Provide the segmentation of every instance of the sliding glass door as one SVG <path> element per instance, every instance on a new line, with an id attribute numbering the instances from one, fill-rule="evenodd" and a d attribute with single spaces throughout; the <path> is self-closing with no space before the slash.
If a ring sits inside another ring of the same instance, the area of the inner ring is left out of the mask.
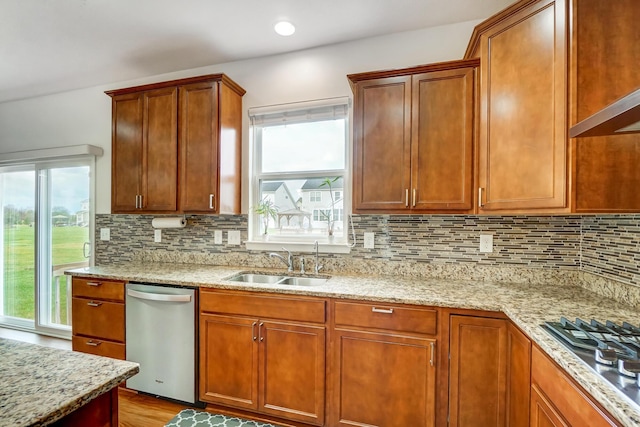
<path id="1" fill-rule="evenodd" d="M 1 310 L 0 321 L 6 325 L 63 336 L 70 335 L 71 317 L 71 279 L 63 273 L 66 269 L 89 266 L 93 225 L 91 183 L 92 162 L 85 161 L 41 163 L 17 168 L 0 169 L 0 196 L 4 218 L 1 236 L 4 250 L 2 257 L 2 285 L 0 289 Z"/>

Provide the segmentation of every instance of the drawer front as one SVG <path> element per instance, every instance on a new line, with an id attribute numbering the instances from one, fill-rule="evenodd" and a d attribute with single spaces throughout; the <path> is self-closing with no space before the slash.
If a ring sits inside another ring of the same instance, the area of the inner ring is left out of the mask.
<path id="1" fill-rule="evenodd" d="M 125 338 L 125 305 L 122 303 L 117 303 L 80 298 L 72 298 L 72 313 L 73 319 L 72 323 L 73 335 L 79 335 L 120 342 L 124 342 Z"/>
<path id="2" fill-rule="evenodd" d="M 125 360 L 126 358 L 125 344 L 85 337 L 73 336 L 72 339 L 72 350 L 81 352 L 118 359 Z"/>
<path id="3" fill-rule="evenodd" d="M 201 289 L 200 300 L 200 308 L 202 312 L 243 315 L 261 318 L 267 318 L 311 322 L 324 323 L 326 319 L 326 301 L 319 299 L 291 298 L 267 295 L 250 295 L 210 291 Z"/>
<path id="4" fill-rule="evenodd" d="M 351 326 L 367 328 L 374 328 L 434 335 L 437 331 L 437 310 L 431 309 L 424 309 L 404 307 L 400 306 L 381 303 L 357 303 L 335 302 L 335 322 L 336 326 Z"/>
<path id="5" fill-rule="evenodd" d="M 72 297 L 80 297 L 102 299 L 124 302 L 124 282 L 120 281 L 113 281 L 94 278 L 84 278 L 74 277 L 72 283 Z"/>

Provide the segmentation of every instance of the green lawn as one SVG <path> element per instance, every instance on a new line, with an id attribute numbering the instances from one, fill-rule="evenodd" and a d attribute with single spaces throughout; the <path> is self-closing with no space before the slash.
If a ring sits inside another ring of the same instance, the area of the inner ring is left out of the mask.
<path id="1" fill-rule="evenodd" d="M 35 228 L 24 225 L 5 226 L 4 231 L 4 311 L 5 315 L 29 319 L 34 319 L 35 306 L 34 302 L 35 294 L 34 239 Z M 52 227 L 52 264 L 56 265 L 84 261 L 82 249 L 84 242 L 88 240 L 88 227 Z M 60 323 L 66 324 L 66 286 L 62 285 L 60 299 L 61 307 L 61 316 Z M 60 279 L 65 284 L 65 277 Z"/>

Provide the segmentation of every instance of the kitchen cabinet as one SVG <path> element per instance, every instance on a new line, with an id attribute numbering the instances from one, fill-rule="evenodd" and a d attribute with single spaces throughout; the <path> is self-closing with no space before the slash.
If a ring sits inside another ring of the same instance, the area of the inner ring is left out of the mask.
<path id="1" fill-rule="evenodd" d="M 92 278 L 74 277 L 72 281 L 72 350 L 125 360 L 125 321 L 124 282 Z"/>
<path id="2" fill-rule="evenodd" d="M 532 347 L 531 373 L 531 426 L 588 426 L 593 427 L 620 426 L 607 412 L 594 402 L 592 398 L 546 355 L 536 345 Z"/>
<path id="3" fill-rule="evenodd" d="M 400 306 L 392 304 L 351 303 L 336 301 L 334 305 L 334 323 L 331 354 L 332 361 L 331 376 L 332 403 L 329 425 L 336 426 L 435 426 L 435 419 L 437 319 L 439 313 L 434 309 Z"/>
<path id="4" fill-rule="evenodd" d="M 506 374 L 507 382 L 506 404 L 507 418 L 507 426 L 515 427 L 528 425 L 530 416 L 530 389 L 531 367 L 531 342 L 527 336 L 515 326 L 512 322 L 507 322 L 507 370 Z"/>
<path id="5" fill-rule="evenodd" d="M 171 81 L 105 92 L 112 97 L 112 213 L 240 213 L 241 116 L 243 89 L 223 74 L 218 74 Z"/>
<path id="6" fill-rule="evenodd" d="M 507 398 L 507 323 L 505 319 L 458 315 L 451 315 L 450 320 L 449 407 L 449 420 L 451 426 L 462 427 L 476 427 L 505 426 L 507 414 L 506 402 Z"/>
<path id="7" fill-rule="evenodd" d="M 617 1 L 611 4 L 597 0 L 576 1 L 556 0 L 522 0 L 476 26 L 464 58 L 481 58 L 478 151 L 477 155 L 478 213 L 493 213 L 636 212 L 640 210 L 640 196 L 637 191 L 640 179 L 636 166 L 640 160 L 640 135 L 628 135 L 567 139 L 568 128 L 640 86 L 640 79 L 627 64 L 638 62 L 640 47 L 634 41 L 640 37 L 640 3 L 632 0 Z"/>
<path id="8" fill-rule="evenodd" d="M 317 425 L 324 425 L 325 395 L 325 320 L 326 302 L 320 299 L 202 290 L 200 302 L 200 399 L 205 402 L 252 411 L 285 419 Z"/>
<path id="9" fill-rule="evenodd" d="M 355 97 L 354 116 L 354 170 L 353 189 L 354 211 L 360 213 L 468 212 L 473 210 L 473 139 L 475 74 L 478 62 L 472 60 L 436 64 L 399 70 L 373 72 L 348 75 Z"/>

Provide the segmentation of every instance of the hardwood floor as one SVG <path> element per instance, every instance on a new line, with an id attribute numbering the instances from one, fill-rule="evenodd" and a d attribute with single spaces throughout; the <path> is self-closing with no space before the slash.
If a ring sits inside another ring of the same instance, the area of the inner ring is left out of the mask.
<path id="1" fill-rule="evenodd" d="M 162 427 L 183 409 L 190 408 L 187 406 L 141 394 L 125 389 L 119 388 L 119 427 Z"/>
<path id="2" fill-rule="evenodd" d="M 176 415 L 181 410 L 190 407 L 165 400 L 144 395 L 120 387 L 119 392 L 119 427 L 162 427 Z M 27 342 L 60 349 L 71 350 L 72 345 L 70 340 L 44 336 L 29 332 L 21 331 L 0 327 L 0 338 L 4 338 Z"/>

